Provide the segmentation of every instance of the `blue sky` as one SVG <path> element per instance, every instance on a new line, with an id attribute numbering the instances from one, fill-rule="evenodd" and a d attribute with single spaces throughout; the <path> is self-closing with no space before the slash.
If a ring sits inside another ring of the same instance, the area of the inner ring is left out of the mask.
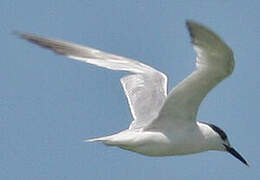
<path id="1" fill-rule="evenodd" d="M 260 2 L 256 0 L 237 0 L 199 1 L 195 0 L 183 1 L 172 0 L 142 1 L 137 0 L 127 1 L 116 0 L 110 1 L 65 0 L 25 1 L 0 0 L 0 19 L 1 23 L 0 34 L 1 41 L 0 80 L 1 84 L 0 93 L 0 179 L 9 180 L 21 179 L 28 180 L 52 180 L 57 179 L 90 180 L 171 179 L 209 179 L 213 180 L 224 179 L 260 179 L 260 170 L 259 111 L 260 82 L 259 78 L 260 16 L 259 12 Z M 223 82 L 208 95 L 201 106 L 198 116 L 198 120 L 214 123 L 226 131 L 232 144 L 252 165 L 249 169 L 229 154 L 215 151 L 186 156 L 155 158 L 148 157 L 116 148 L 110 148 L 100 144 L 83 143 L 83 139 L 111 134 L 127 128 L 132 118 L 118 78 L 127 73 L 111 71 L 68 59 L 19 39 L 10 33 L 14 30 L 36 33 L 43 36 L 60 38 L 139 60 L 156 68 L 169 76 L 169 88 L 171 88 L 187 76 L 195 67 L 195 53 L 190 43 L 190 39 L 185 26 L 185 19 L 191 19 L 206 25 L 219 34 L 232 48 L 235 55 L 236 65 L 233 75 Z"/>

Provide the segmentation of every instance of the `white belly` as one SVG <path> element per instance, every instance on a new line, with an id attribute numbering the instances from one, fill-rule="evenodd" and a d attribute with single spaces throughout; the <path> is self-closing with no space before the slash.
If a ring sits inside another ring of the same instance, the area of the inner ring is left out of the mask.
<path id="1" fill-rule="evenodd" d="M 203 138 L 200 133 L 195 131 L 193 132 L 187 132 L 188 134 L 182 131 L 182 133 L 178 132 L 173 133 L 168 133 L 148 131 L 142 132 L 132 132 L 126 131 L 128 132 L 122 132 L 118 134 L 114 135 L 113 139 L 114 143 L 108 144 L 111 145 L 118 146 L 121 148 L 139 153 L 144 155 L 153 156 L 163 156 L 180 155 L 196 153 L 208 150 L 203 144 L 204 143 Z"/>

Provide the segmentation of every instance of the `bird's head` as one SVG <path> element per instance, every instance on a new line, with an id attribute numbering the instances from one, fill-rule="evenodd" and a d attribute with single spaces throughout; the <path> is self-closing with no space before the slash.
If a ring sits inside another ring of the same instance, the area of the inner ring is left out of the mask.
<path id="1" fill-rule="evenodd" d="M 216 126 L 212 124 L 206 123 L 205 124 L 207 125 L 214 131 L 216 136 L 215 137 L 215 144 L 216 142 L 218 146 L 218 150 L 226 151 L 227 152 L 231 154 L 238 159 L 247 166 L 249 167 L 249 165 L 245 159 L 233 148 L 229 142 L 228 138 L 226 134 L 223 130 Z"/>

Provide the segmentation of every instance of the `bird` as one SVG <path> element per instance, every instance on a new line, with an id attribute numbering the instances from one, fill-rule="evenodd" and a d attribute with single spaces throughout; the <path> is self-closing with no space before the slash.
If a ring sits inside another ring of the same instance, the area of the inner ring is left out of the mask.
<path id="1" fill-rule="evenodd" d="M 158 70 L 139 61 L 121 56 L 104 52 L 100 50 L 61 40 L 43 37 L 31 33 L 15 32 L 17 36 L 30 42 L 51 50 L 58 54 L 66 56 L 69 58 L 112 70 L 119 71 L 126 71 L 130 73 L 121 78 L 120 81 L 127 99 L 133 119 L 128 128 L 115 134 L 85 140 L 88 142 L 99 142 L 109 146 L 115 146 L 122 149 L 148 156 L 171 156 L 193 154 L 212 150 L 226 152 L 230 153 L 244 164 L 249 167 L 248 162 L 232 147 L 226 134 L 223 130 L 214 124 L 203 122 L 197 120 L 197 115 L 200 104 L 206 95 L 218 84 L 232 73 L 235 65 L 233 51 L 220 37 L 209 28 L 199 23 L 192 20 L 186 20 L 186 26 L 190 35 L 192 44 L 197 55 L 196 60 L 196 68 L 191 74 L 178 84 L 171 90 L 167 93 L 167 76 Z"/>

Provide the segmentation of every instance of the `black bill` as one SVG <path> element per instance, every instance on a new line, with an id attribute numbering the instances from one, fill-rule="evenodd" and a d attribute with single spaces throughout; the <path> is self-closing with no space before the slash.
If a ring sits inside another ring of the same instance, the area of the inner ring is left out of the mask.
<path id="1" fill-rule="evenodd" d="M 233 148 L 227 145 L 223 144 L 228 152 L 238 159 L 242 162 L 247 166 L 249 167 L 249 165 L 245 159 Z"/>

